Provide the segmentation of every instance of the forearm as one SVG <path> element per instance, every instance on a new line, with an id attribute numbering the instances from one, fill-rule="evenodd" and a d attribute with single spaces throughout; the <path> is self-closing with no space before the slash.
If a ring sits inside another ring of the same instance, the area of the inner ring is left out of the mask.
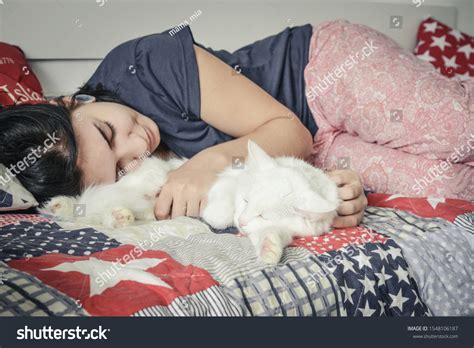
<path id="1" fill-rule="evenodd" d="M 204 150 L 194 156 L 186 164 L 191 167 L 194 166 L 202 167 L 204 165 L 211 170 L 218 172 L 233 163 L 233 159 L 237 157 L 246 157 L 248 140 L 253 140 L 272 157 L 283 156 L 291 156 L 301 158 L 305 158 L 310 155 L 312 147 L 312 138 L 310 132 L 303 126 L 299 120 L 286 117 L 274 119 L 261 126 L 254 131 L 246 135 L 224 143 L 219 144 Z"/>

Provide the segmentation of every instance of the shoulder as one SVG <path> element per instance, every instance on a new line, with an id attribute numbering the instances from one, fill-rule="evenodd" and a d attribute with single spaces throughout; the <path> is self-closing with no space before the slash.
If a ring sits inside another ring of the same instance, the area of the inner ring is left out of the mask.
<path id="1" fill-rule="evenodd" d="M 135 58 L 138 60 L 142 58 L 150 58 L 157 59 L 171 65 L 179 63 L 186 59 L 191 58 L 194 53 L 194 39 L 190 28 L 187 26 L 178 31 L 168 30 L 163 31 L 162 33 L 145 36 L 136 41 L 135 50 Z"/>
<path id="2" fill-rule="evenodd" d="M 132 39 L 124 42 L 111 49 L 104 58 L 88 82 L 88 84 L 96 85 L 97 83 L 108 84 L 112 83 L 116 84 L 124 75 L 134 75 L 142 69 L 147 70 L 160 67 L 158 63 L 166 65 L 175 64 L 183 59 L 183 53 L 187 52 L 186 47 L 192 46 L 193 39 L 189 28 L 185 28 L 174 35 L 170 35 L 169 30 Z"/>

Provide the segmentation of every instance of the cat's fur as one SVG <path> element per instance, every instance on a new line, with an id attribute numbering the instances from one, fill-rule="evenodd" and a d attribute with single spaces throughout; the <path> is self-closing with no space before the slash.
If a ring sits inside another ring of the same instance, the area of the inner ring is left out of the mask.
<path id="1" fill-rule="evenodd" d="M 214 228 L 221 229 L 234 226 L 247 235 L 255 246 L 260 260 L 266 263 L 275 264 L 280 260 L 284 247 L 291 243 L 293 237 L 316 236 L 328 231 L 333 220 L 340 202 L 336 186 L 322 171 L 299 159 L 290 157 L 271 158 L 255 142 L 249 141 L 247 159 L 241 169 L 231 165 L 221 172 L 208 194 L 207 204 L 202 212 L 201 217 Z M 166 181 L 168 172 L 180 167 L 186 160 L 175 158 L 168 160 L 151 157 L 144 160 L 137 170 L 128 174 L 113 184 L 88 187 L 81 196 L 75 197 L 58 196 L 47 202 L 41 210 L 60 219 L 75 219 L 84 223 L 97 224 L 115 228 L 129 225 L 135 220 L 155 220 L 154 212 L 155 198 Z M 73 206 L 76 204 L 85 204 L 85 217 L 74 217 Z"/>

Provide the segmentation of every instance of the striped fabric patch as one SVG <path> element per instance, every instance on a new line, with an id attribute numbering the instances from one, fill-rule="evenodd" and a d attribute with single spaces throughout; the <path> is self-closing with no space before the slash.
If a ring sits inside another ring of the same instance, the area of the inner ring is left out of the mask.
<path id="1" fill-rule="evenodd" d="M 202 316 L 231 317 L 229 316 L 242 316 L 242 312 L 237 303 L 233 303 L 223 292 L 219 286 L 213 286 L 205 290 L 191 295 L 176 298 L 172 303 L 167 306 L 152 306 L 141 310 L 132 315 L 136 317 L 171 316 L 187 317 Z"/>
<path id="2" fill-rule="evenodd" d="M 474 212 L 470 212 L 458 216 L 453 222 L 456 225 L 464 229 L 468 232 L 472 234 L 474 234 Z"/>

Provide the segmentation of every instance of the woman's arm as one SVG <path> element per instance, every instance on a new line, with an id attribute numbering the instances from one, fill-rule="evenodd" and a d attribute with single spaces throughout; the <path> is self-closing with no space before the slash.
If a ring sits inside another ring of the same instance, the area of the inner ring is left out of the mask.
<path id="1" fill-rule="evenodd" d="M 252 139 L 272 156 L 289 155 L 302 158 L 308 156 L 311 150 L 312 138 L 310 133 L 297 117 L 286 107 L 273 98 L 261 88 L 213 55 L 194 45 L 199 74 L 201 102 L 201 119 L 210 125 L 236 138 L 234 140 L 219 144 L 204 150 L 194 156 L 180 168 L 170 174 L 169 179 L 160 192 L 156 205 L 155 214 L 158 219 L 183 215 L 198 216 L 205 203 L 206 196 L 216 177 L 217 173 L 232 163 L 233 158 L 246 156 L 248 139 Z"/>
<path id="2" fill-rule="evenodd" d="M 305 158 L 310 154 L 312 147 L 311 133 L 291 111 L 250 80 L 205 50 L 195 45 L 196 57 L 199 71 L 201 102 L 201 119 L 221 131 L 231 135 L 236 139 L 206 149 L 195 155 L 181 167 L 171 173 L 168 181 L 162 189 L 157 201 L 155 212 L 158 219 L 183 215 L 198 216 L 205 204 L 206 195 L 216 178 L 217 173 L 232 163 L 233 159 L 246 156 L 248 139 L 255 141 L 271 156 L 285 155 Z"/>
<path id="3" fill-rule="evenodd" d="M 273 156 L 288 155 L 299 157 L 306 157 L 311 152 L 312 138 L 310 133 L 297 117 L 285 106 L 276 100 L 260 87 L 228 65 L 199 47 L 195 45 L 195 50 L 200 78 L 201 104 L 201 119 L 207 123 L 223 132 L 233 136 L 237 139 L 213 147 L 210 152 L 223 154 L 229 164 L 234 156 L 246 156 L 247 140 L 251 139 L 258 143 L 266 152 Z"/>

